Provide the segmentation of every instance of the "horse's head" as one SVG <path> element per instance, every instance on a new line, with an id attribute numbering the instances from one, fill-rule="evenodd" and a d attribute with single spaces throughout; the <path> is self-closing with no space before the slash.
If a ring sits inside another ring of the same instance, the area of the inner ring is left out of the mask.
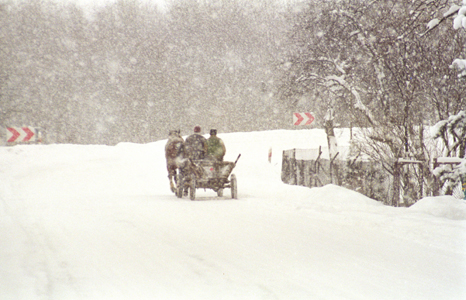
<path id="1" fill-rule="evenodd" d="M 174 130 L 176 129 L 171 129 L 173 130 L 169 130 L 169 137 L 178 137 L 182 136 L 180 134 L 180 130 L 178 129 Z"/>

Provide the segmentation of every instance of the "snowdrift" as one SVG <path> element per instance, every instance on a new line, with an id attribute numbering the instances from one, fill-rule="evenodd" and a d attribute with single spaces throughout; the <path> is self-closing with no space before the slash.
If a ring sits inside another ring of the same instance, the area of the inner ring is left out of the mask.
<path id="1" fill-rule="evenodd" d="M 0 147 L 0 298 L 9 300 L 54 299 L 324 299 L 466 299 L 466 226 L 464 202 L 446 197 L 426 198 L 409 208 L 388 207 L 353 191 L 332 185 L 312 189 L 283 184 L 280 179 L 281 151 L 292 148 L 314 148 L 327 143 L 322 130 L 279 130 L 262 132 L 219 134 L 227 146 L 226 160 L 234 160 L 240 152 L 241 157 L 234 171 L 238 179 L 238 200 L 218 196 L 212 191 L 197 190 L 196 201 L 180 199 L 170 192 L 165 166 L 164 149 L 165 141 L 142 144 L 123 143 L 116 146 L 38 145 Z M 337 136 L 344 145 L 348 132 L 338 130 Z M 267 160 L 270 147 L 273 152 L 271 164 Z"/>
<path id="2" fill-rule="evenodd" d="M 427 197 L 420 200 L 409 208 L 410 211 L 419 212 L 425 213 L 433 216 L 455 220 L 466 220 L 466 201 L 457 199 L 452 196 L 439 196 L 437 197 Z"/>

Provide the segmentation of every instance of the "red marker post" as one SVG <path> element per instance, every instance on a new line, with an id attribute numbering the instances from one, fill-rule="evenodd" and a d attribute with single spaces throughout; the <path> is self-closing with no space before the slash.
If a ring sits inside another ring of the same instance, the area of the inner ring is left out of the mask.
<path id="1" fill-rule="evenodd" d="M 305 112 L 301 113 L 294 113 L 293 116 L 293 123 L 295 126 L 310 125 L 314 120 L 315 119 L 313 115 L 309 112 Z"/>

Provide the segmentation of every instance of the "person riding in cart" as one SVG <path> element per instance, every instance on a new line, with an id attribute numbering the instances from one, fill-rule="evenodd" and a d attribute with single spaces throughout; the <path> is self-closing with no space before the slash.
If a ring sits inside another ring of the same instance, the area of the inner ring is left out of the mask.
<path id="1" fill-rule="evenodd" d="M 226 148 L 223 141 L 218 137 L 217 136 L 217 130 L 215 129 L 211 129 L 210 132 L 210 136 L 207 140 L 207 144 L 208 148 L 207 152 L 208 158 L 218 161 L 223 161 L 223 158 L 226 152 Z"/>
<path id="2" fill-rule="evenodd" d="M 196 126 L 192 135 L 186 138 L 185 143 L 186 158 L 183 163 L 180 174 L 180 180 L 176 188 L 176 195 L 179 199 L 189 194 L 190 200 L 195 200 L 196 194 L 196 189 L 202 188 L 205 189 L 211 189 L 216 192 L 218 197 L 223 197 L 223 190 L 230 187 L 232 199 L 237 199 L 237 183 L 236 176 L 231 173 L 237 162 L 241 155 L 239 155 L 235 162 L 222 161 L 225 153 L 224 143 L 216 137 L 216 130 L 211 130 L 211 145 L 210 150 L 212 154 L 208 156 L 209 149 L 207 140 L 200 134 L 201 128 Z M 218 146 L 219 150 L 215 151 Z"/>
<path id="3" fill-rule="evenodd" d="M 187 157 L 193 160 L 201 160 L 205 158 L 207 154 L 208 148 L 207 143 L 207 139 L 200 134 L 201 130 L 201 126 L 195 126 L 194 129 L 194 133 L 186 138 L 185 143 L 185 153 Z"/>

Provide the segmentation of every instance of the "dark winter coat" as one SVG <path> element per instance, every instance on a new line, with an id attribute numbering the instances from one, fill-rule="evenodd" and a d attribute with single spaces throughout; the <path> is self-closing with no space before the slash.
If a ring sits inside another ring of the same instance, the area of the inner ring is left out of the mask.
<path id="1" fill-rule="evenodd" d="M 200 160 L 205 158 L 207 154 L 207 142 L 206 138 L 199 134 L 195 133 L 186 138 L 185 145 L 185 152 L 188 158 L 190 158 L 194 160 Z"/>

